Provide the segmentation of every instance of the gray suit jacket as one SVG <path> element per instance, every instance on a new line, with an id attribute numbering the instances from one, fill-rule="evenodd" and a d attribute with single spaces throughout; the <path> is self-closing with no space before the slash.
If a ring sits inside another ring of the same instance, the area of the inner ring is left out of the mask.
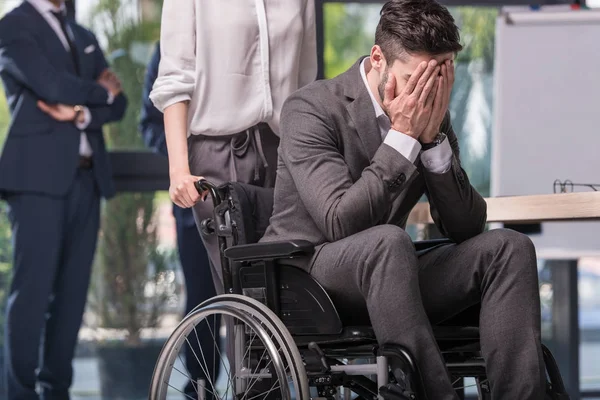
<path id="1" fill-rule="evenodd" d="M 446 133 L 453 151 L 452 167 L 447 173 L 437 174 L 427 171 L 419 159 L 413 164 L 391 147 L 383 143 L 370 97 L 359 71 L 361 58 L 347 71 L 334 79 L 314 82 L 291 95 L 283 106 L 281 121 L 281 138 L 274 198 L 274 209 L 269 226 L 262 241 L 301 239 L 308 240 L 317 246 L 342 239 L 379 224 L 392 224 L 405 227 L 409 213 L 425 192 L 429 200 L 433 219 L 442 233 L 458 243 L 483 232 L 486 221 L 486 203 L 470 184 L 467 176 L 460 164 L 457 138 L 452 128 L 449 113 L 443 122 L 442 131 Z"/>

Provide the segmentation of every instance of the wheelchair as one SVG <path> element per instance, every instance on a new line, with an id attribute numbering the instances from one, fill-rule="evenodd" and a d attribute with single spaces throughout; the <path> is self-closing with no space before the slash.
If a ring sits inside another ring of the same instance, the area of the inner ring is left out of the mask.
<path id="1" fill-rule="evenodd" d="M 154 400 L 180 398 L 196 400 L 225 399 L 247 400 L 260 399 L 304 400 L 313 399 L 417 400 L 423 398 L 420 374 L 409 351 L 398 346 L 388 347 L 379 345 L 370 326 L 349 326 L 343 323 L 333 303 L 323 287 L 298 265 L 297 261 L 310 257 L 314 249 L 311 243 L 299 240 L 281 242 L 257 243 L 266 230 L 273 207 L 273 190 L 239 183 L 228 183 L 218 187 L 202 179 L 195 185 L 199 191 L 208 191 L 213 200 L 214 217 L 203 221 L 201 228 L 203 235 L 217 235 L 220 251 L 225 292 L 201 304 L 184 318 L 167 340 L 157 361 L 152 379 L 149 399 Z M 467 318 L 458 317 L 442 325 L 434 326 L 434 333 L 459 397 L 464 399 L 464 377 L 474 378 L 479 399 L 491 399 L 485 367 L 479 348 L 479 330 L 471 315 L 479 315 L 475 308 Z M 209 376 L 210 369 L 202 348 L 197 345 L 193 355 L 201 366 L 203 378 L 191 381 L 195 394 L 183 393 L 180 389 L 191 376 L 183 360 L 184 348 L 197 338 L 199 329 L 208 329 L 216 344 L 211 366 L 220 365 L 220 378 Z M 546 399 L 569 399 L 553 355 L 543 346 L 547 380 Z M 390 374 L 389 361 L 393 356 L 401 365 L 409 383 L 401 392 L 395 382 L 395 374 Z M 444 239 L 414 242 L 416 251 L 450 242 Z M 225 335 L 214 322 L 221 317 L 228 321 Z M 219 344 L 221 336 L 228 341 L 226 354 L 220 353 Z"/>

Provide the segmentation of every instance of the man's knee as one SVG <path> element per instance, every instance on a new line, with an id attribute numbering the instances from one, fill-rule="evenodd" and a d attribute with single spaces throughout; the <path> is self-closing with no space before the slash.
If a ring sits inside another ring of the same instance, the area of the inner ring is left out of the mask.
<path id="1" fill-rule="evenodd" d="M 363 247 L 364 261 L 364 268 L 372 272 L 374 269 L 389 268 L 399 268 L 410 263 L 405 262 L 402 260 L 415 254 L 414 248 L 410 236 L 400 227 L 393 225 L 379 225 L 362 232 L 363 239 L 359 245 Z"/>
<path id="2" fill-rule="evenodd" d="M 380 225 L 370 229 L 366 233 L 374 248 L 373 250 L 378 250 L 383 252 L 394 251 L 405 251 L 409 249 L 415 250 L 410 235 L 403 229 L 395 225 L 386 224 L 388 225 Z"/>
<path id="3" fill-rule="evenodd" d="M 510 229 L 495 229 L 482 234 L 482 239 L 484 239 L 481 244 L 486 252 L 490 266 L 503 265 L 521 270 L 518 272 L 524 272 L 523 269 L 528 269 L 537 273 L 537 269 L 535 248 L 532 241 L 528 236 Z M 501 262 L 508 259 L 514 262 Z"/>

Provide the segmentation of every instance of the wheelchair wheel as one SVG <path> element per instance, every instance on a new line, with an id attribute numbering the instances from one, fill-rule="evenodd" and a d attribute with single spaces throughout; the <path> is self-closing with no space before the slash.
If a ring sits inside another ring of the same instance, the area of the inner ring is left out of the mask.
<path id="1" fill-rule="evenodd" d="M 289 400 L 293 397 L 300 400 L 310 399 L 307 379 L 303 361 L 291 336 L 283 324 L 275 314 L 264 305 L 246 296 L 232 295 L 222 295 L 211 299 L 202 304 L 184 318 L 164 345 L 156 365 L 151 384 L 149 400 L 170 400 L 174 398 L 201 400 L 219 399 L 246 400 L 262 399 L 271 400 Z M 216 350 L 213 365 L 220 363 L 220 377 L 208 375 L 210 370 L 204 352 L 208 349 L 197 346 L 193 354 L 192 363 L 198 362 L 204 379 L 188 379 L 192 376 L 188 367 L 191 360 L 183 361 L 183 350 L 188 346 L 193 348 L 192 342 L 198 340 L 198 329 L 210 329 Z M 233 332 L 227 332 L 227 336 L 233 334 L 234 350 L 222 355 L 217 344 L 221 336 L 211 328 L 211 323 L 220 317 L 230 320 Z M 182 387 L 189 382 L 185 393 Z"/>

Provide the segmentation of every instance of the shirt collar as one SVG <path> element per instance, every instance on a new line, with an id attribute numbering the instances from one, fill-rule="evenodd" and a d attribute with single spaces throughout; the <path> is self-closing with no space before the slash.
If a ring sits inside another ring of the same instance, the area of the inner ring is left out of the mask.
<path id="1" fill-rule="evenodd" d="M 51 12 L 60 12 L 66 15 L 66 7 L 63 2 L 60 7 L 57 7 L 48 0 L 27 0 L 41 15 Z"/>
<path id="2" fill-rule="evenodd" d="M 382 115 L 386 115 L 384 111 L 374 96 L 368 83 L 366 72 L 365 67 L 366 69 L 366 61 L 369 59 L 366 56 L 361 63 L 360 68 L 360 73 L 368 92 L 375 110 L 376 117 L 378 118 Z"/>

